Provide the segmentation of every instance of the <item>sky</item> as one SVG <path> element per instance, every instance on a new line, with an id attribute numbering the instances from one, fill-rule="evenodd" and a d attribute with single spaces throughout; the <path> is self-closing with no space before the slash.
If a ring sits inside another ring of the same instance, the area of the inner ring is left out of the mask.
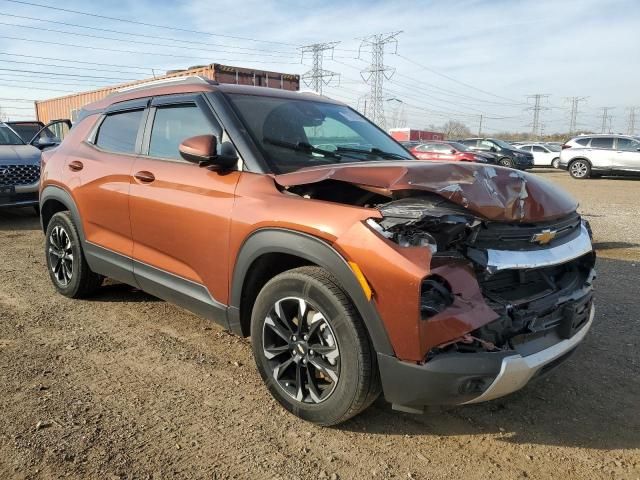
<path id="1" fill-rule="evenodd" d="M 108 11 L 104 2 L 32 0 L 0 0 L 0 113 L 14 120 L 34 118 L 32 101 L 148 77 L 171 69 L 211 63 L 219 63 L 301 74 L 310 70 L 311 56 L 301 55 L 300 46 L 324 42 L 338 42 L 333 51 L 325 51 L 322 68 L 338 74 L 323 87 L 323 94 L 361 108 L 370 89 L 360 73 L 371 65 L 371 48 L 361 40 L 375 34 L 399 32 L 385 48 L 384 63 L 387 68 L 383 89 L 388 127 L 402 123 L 418 128 L 458 119 L 476 133 L 482 115 L 484 133 L 531 130 L 533 94 L 544 94 L 540 116 L 544 133 L 566 132 L 569 124 L 569 97 L 579 96 L 578 130 L 601 131 L 602 107 L 609 107 L 611 131 L 627 132 L 630 107 L 637 107 L 636 134 L 640 133 L 640 61 L 640 11 L 637 0 L 522 0 L 344 1 L 194 0 L 174 1 L 162 0 L 110 1 Z"/>

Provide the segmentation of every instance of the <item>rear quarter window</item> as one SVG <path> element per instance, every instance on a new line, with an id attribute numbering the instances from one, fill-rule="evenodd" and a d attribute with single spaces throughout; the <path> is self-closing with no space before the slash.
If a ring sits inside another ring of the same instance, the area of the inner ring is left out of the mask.
<path id="1" fill-rule="evenodd" d="M 575 140 L 575 143 L 581 146 L 587 146 L 591 140 L 590 136 L 585 138 L 580 138 Z"/>
<path id="2" fill-rule="evenodd" d="M 610 137 L 596 137 L 591 140 L 590 148 L 594 148 L 609 149 L 613 148 L 613 145 L 614 139 Z"/>

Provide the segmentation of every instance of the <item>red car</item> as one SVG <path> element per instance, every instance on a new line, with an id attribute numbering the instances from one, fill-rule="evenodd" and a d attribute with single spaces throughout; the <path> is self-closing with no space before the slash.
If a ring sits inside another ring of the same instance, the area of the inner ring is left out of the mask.
<path id="1" fill-rule="evenodd" d="M 432 141 L 409 148 L 409 151 L 418 159 L 424 160 L 447 161 L 463 161 L 485 163 L 495 163 L 495 156 L 490 154 L 475 152 L 465 145 L 456 142 L 436 141 Z"/>

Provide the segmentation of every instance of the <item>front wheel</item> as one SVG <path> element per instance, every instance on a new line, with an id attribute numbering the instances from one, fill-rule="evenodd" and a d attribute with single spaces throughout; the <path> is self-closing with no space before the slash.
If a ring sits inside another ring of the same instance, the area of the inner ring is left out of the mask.
<path id="1" fill-rule="evenodd" d="M 506 157 L 499 159 L 498 164 L 501 166 L 512 168 L 514 167 L 514 163 L 513 162 L 510 158 Z"/>
<path id="2" fill-rule="evenodd" d="M 589 178 L 591 171 L 591 167 L 588 161 L 582 159 L 578 159 L 571 162 L 569 166 L 569 172 L 572 177 L 576 179 L 584 179 Z"/>
<path id="3" fill-rule="evenodd" d="M 371 404 L 380 393 L 380 383 L 374 352 L 361 319 L 351 302 L 334 277 L 321 267 L 302 267 L 282 273 L 268 282 L 259 294 L 253 308 L 251 324 L 251 341 L 258 370 L 272 395 L 284 408 L 303 419 L 321 425 L 335 425 L 355 416 Z"/>
<path id="4" fill-rule="evenodd" d="M 558 169 L 559 167 L 559 163 L 560 159 L 558 158 L 554 158 L 551 163 L 551 165 L 554 169 Z"/>

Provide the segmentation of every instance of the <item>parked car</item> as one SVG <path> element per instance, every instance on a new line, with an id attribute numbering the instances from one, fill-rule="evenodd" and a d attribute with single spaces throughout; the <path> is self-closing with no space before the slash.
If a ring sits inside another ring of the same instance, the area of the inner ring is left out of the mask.
<path id="1" fill-rule="evenodd" d="M 25 142 L 9 124 L 0 122 L 0 207 L 33 207 L 38 213 L 38 189 L 40 174 L 41 149 L 54 144 L 45 142 L 45 138 L 36 133 L 33 143 Z"/>
<path id="2" fill-rule="evenodd" d="M 534 162 L 534 166 L 550 166 L 554 168 L 558 168 L 559 160 L 559 156 L 562 149 L 560 146 L 549 144 L 522 144 L 518 148 L 533 155 Z"/>
<path id="3" fill-rule="evenodd" d="M 471 149 L 477 151 L 492 153 L 496 155 L 498 164 L 503 166 L 525 170 L 533 167 L 533 156 L 529 153 L 522 151 L 508 143 L 498 139 L 486 138 L 469 138 L 458 142 L 467 146 Z"/>
<path id="4" fill-rule="evenodd" d="M 475 152 L 466 146 L 457 142 L 435 141 L 431 141 L 417 145 L 409 150 L 417 158 L 423 160 L 450 161 L 465 161 L 494 164 L 496 163 L 496 157 L 490 153 L 480 152 Z"/>
<path id="5" fill-rule="evenodd" d="M 40 207 L 47 267 L 54 287 L 63 295 L 76 299 L 94 294 L 106 276 L 122 281 L 211 319 L 239 335 L 250 336 L 257 368 L 271 394 L 289 411 L 306 420 L 327 426 L 345 421 L 370 405 L 381 392 L 396 409 L 415 412 L 430 404 L 464 404 L 493 399 L 516 390 L 563 361 L 584 338 L 593 321 L 592 291 L 594 256 L 586 222 L 576 213 L 577 202 L 563 191 L 536 176 L 506 168 L 469 163 L 420 162 L 415 159 L 382 130 L 345 104 L 312 94 L 211 82 L 198 77 L 171 83 L 150 84 L 114 94 L 88 107 L 60 147 L 44 152 Z"/>
<path id="6" fill-rule="evenodd" d="M 640 140 L 632 136 L 622 135 L 592 135 L 573 138 L 564 145 L 560 156 L 559 167 L 568 170 L 572 177 L 578 179 L 594 178 L 603 175 L 640 175 Z"/>

